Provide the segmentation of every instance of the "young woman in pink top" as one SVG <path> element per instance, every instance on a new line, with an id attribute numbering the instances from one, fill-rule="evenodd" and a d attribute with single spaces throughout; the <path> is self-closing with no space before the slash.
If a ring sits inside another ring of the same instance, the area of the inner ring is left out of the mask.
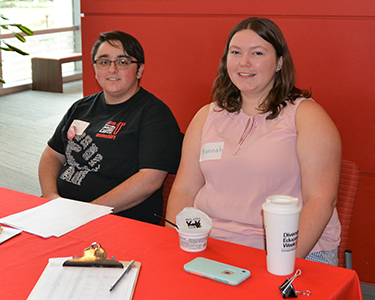
<path id="1" fill-rule="evenodd" d="M 337 265 L 337 248 L 339 244 L 341 227 L 337 216 L 336 205 L 341 159 L 341 146 L 340 137 L 335 125 L 322 107 L 311 99 L 311 92 L 294 87 L 295 75 L 293 62 L 283 35 L 275 23 L 267 19 L 249 18 L 236 25 L 229 35 L 212 91 L 213 103 L 205 106 L 197 113 L 186 132 L 180 166 L 168 201 L 167 218 L 174 221 L 176 216 L 184 207 L 193 206 L 205 212 L 212 218 L 213 228 L 209 236 L 253 247 L 264 249 L 265 243 L 261 205 L 269 195 L 284 194 L 297 197 L 303 206 L 300 222 L 297 256 L 330 264 Z"/>

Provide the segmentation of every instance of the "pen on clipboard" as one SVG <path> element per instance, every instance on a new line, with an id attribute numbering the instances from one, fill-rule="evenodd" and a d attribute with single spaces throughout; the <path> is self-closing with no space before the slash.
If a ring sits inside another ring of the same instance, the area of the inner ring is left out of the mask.
<path id="1" fill-rule="evenodd" d="M 112 292 L 115 288 L 117 285 L 121 280 L 131 269 L 135 261 L 133 259 L 126 267 L 117 279 L 112 285 L 109 291 Z"/>

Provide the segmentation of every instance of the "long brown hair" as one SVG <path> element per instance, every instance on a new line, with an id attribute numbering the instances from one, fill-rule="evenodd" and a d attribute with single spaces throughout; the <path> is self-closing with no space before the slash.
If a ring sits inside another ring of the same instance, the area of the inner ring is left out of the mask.
<path id="1" fill-rule="evenodd" d="M 275 73 L 274 85 L 262 103 L 259 108 L 261 112 L 265 113 L 270 112 L 266 119 L 273 119 L 277 117 L 283 107 L 285 107 L 288 101 L 292 103 L 299 97 L 311 98 L 311 91 L 298 89 L 295 85 L 295 74 L 294 65 L 285 39 L 279 27 L 272 21 L 268 19 L 254 17 L 242 21 L 233 28 L 228 37 L 222 58 L 218 68 L 218 76 L 214 82 L 212 89 L 212 98 L 220 108 L 227 110 L 229 112 L 239 112 L 242 107 L 241 91 L 232 83 L 228 74 L 227 65 L 227 60 L 229 45 L 233 37 L 238 31 L 245 30 L 252 30 L 269 43 L 272 44 L 276 52 L 277 59 L 283 57 L 283 64 L 281 70 Z"/>

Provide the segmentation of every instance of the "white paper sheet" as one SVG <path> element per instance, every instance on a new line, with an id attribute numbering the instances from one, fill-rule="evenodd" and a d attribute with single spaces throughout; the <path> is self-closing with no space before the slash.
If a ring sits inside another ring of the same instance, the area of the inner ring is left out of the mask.
<path id="1" fill-rule="evenodd" d="M 78 267 L 62 267 L 63 262 L 69 258 L 55 258 L 50 260 L 44 271 L 27 300 L 64 300 L 68 299 L 75 300 L 104 300 L 108 299 L 115 300 L 124 300 L 131 299 L 133 285 L 137 275 L 137 269 L 133 267 L 119 283 L 113 291 L 109 292 L 111 286 L 124 269 L 114 268 L 100 268 Z"/>
<path id="2" fill-rule="evenodd" d="M 3 230 L 0 235 L 0 244 L 8 240 L 22 232 L 22 231 L 17 229 L 5 227 L 1 227 L 3 228 Z"/>
<path id="3" fill-rule="evenodd" d="M 105 206 L 67 199 L 61 198 L 57 198 L 37 207 L 15 214 L 0 219 L 0 223 L 46 238 L 53 236 L 59 237 L 64 234 L 81 226 L 95 219 L 110 213 L 112 212 L 113 208 Z"/>

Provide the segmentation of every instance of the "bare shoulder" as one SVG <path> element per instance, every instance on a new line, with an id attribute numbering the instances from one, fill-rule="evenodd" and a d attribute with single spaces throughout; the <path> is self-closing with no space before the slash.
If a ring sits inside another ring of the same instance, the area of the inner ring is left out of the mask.
<path id="1" fill-rule="evenodd" d="M 328 115 L 322 106 L 316 102 L 315 101 L 306 99 L 300 103 L 297 109 L 297 117 L 298 115 L 302 115 L 305 117 L 310 116 L 308 115 L 326 114 L 328 117 Z"/>
<path id="2" fill-rule="evenodd" d="M 202 129 L 207 119 L 209 113 L 210 105 L 212 104 L 208 104 L 204 106 L 196 113 L 196 114 L 189 125 L 187 131 L 191 131 L 200 130 Z"/>
<path id="3" fill-rule="evenodd" d="M 303 129 L 319 130 L 319 128 L 326 129 L 337 130 L 335 125 L 331 118 L 321 105 L 316 102 L 310 100 L 306 100 L 301 102 L 296 112 L 296 124 L 297 132 Z"/>
<path id="4" fill-rule="evenodd" d="M 335 160 L 338 164 L 341 156 L 341 141 L 338 129 L 328 114 L 321 105 L 313 101 L 307 101 L 302 101 L 297 109 L 296 116 L 297 146 L 297 152 L 302 166 L 306 161 L 311 163 L 309 169 L 311 169 L 313 165 L 327 165 L 332 164 Z"/>
<path id="5" fill-rule="evenodd" d="M 205 122 L 209 113 L 210 108 L 211 104 L 206 104 L 208 105 L 203 106 L 196 114 L 194 118 L 195 119 L 196 119 L 201 122 Z"/>

